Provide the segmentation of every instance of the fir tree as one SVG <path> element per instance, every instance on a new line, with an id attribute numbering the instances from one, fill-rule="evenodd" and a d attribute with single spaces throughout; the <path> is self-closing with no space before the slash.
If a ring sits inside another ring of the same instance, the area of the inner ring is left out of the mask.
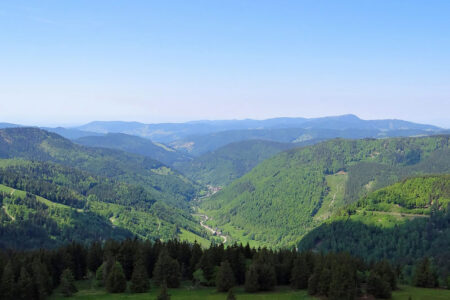
<path id="1" fill-rule="evenodd" d="M 378 298 L 383 298 L 387 299 L 391 297 L 391 287 L 389 283 L 381 278 L 376 272 L 372 271 L 371 271 L 368 279 L 367 286 L 367 292 L 372 295 Z"/>
<path id="2" fill-rule="evenodd" d="M 119 262 L 116 262 L 109 273 L 105 285 L 108 292 L 113 293 L 121 293 L 125 291 L 126 289 L 126 280 L 122 267 Z"/>
<path id="3" fill-rule="evenodd" d="M 62 274 L 61 277 L 60 282 L 61 288 L 61 292 L 65 297 L 69 297 L 73 295 L 73 294 L 77 292 L 77 288 L 74 284 L 74 277 L 72 271 L 69 269 L 65 269 Z"/>
<path id="4" fill-rule="evenodd" d="M 103 262 L 103 252 L 101 244 L 98 242 L 93 242 L 89 248 L 87 258 L 87 264 L 88 268 L 91 272 L 95 273 L 102 264 Z"/>
<path id="5" fill-rule="evenodd" d="M 4 268 L 0 284 L 0 294 L 3 298 L 1 299 L 10 300 L 16 299 L 17 293 L 17 289 L 14 270 L 13 263 L 10 259 Z"/>
<path id="6" fill-rule="evenodd" d="M 157 298 L 157 300 L 170 300 L 171 298 L 170 294 L 168 294 L 167 286 L 166 282 L 162 282 L 161 287 L 160 293 L 159 294 Z"/>
<path id="7" fill-rule="evenodd" d="M 131 285 L 130 287 L 132 292 L 137 293 L 141 293 L 146 292 L 149 288 L 150 286 L 149 279 L 143 259 L 138 259 L 134 268 L 131 279 Z"/>
<path id="8" fill-rule="evenodd" d="M 233 271 L 228 261 L 224 261 L 219 268 L 216 277 L 216 286 L 218 291 L 221 292 L 226 292 L 232 288 L 235 284 L 235 280 Z"/>
<path id="9" fill-rule="evenodd" d="M 160 254 L 154 268 L 153 274 L 153 278 L 156 284 L 160 285 L 164 282 L 171 288 L 175 288 L 179 287 L 180 283 L 180 275 L 181 277 L 179 263 L 175 260 L 169 256 L 168 252 L 164 249 Z"/>
<path id="10" fill-rule="evenodd" d="M 46 266 L 41 262 L 40 263 L 39 259 L 35 259 L 33 262 L 32 266 L 33 276 L 33 280 L 35 287 L 36 298 L 39 299 L 44 299 L 49 295 L 50 295 L 52 289 L 52 285 L 49 273 Z"/>
<path id="11" fill-rule="evenodd" d="M 252 264 L 249 268 L 249 269 L 246 274 L 245 285 L 245 291 L 251 293 L 257 292 L 259 289 L 258 277 L 258 273 L 256 267 L 253 265 Z"/>
<path id="12" fill-rule="evenodd" d="M 433 288 L 437 286 L 438 282 L 436 273 L 432 270 L 429 259 L 426 256 L 416 267 L 413 282 L 414 285 L 420 287 L 424 287 Z"/>
<path id="13" fill-rule="evenodd" d="M 33 298 L 33 285 L 32 278 L 29 273 L 26 269 L 25 267 L 21 267 L 20 275 L 17 282 L 17 288 L 19 296 L 19 299 L 28 300 Z"/>
<path id="14" fill-rule="evenodd" d="M 304 256 L 301 256 L 296 259 L 295 259 L 291 275 L 291 284 L 292 288 L 297 289 L 305 289 L 308 287 L 309 271 Z"/>
<path id="15" fill-rule="evenodd" d="M 232 288 L 230 289 L 229 290 L 227 296 L 227 300 L 236 300 L 236 296 L 235 296 Z"/>

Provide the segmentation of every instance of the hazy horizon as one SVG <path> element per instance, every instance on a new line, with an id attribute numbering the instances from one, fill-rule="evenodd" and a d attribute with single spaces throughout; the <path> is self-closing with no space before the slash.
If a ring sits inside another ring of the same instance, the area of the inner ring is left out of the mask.
<path id="1" fill-rule="evenodd" d="M 353 1 L 232 1 L 222 2 L 200 1 L 186 2 L 114 1 L 1 1 L 0 6 L 1 45 L 0 52 L 0 122 L 47 126 L 75 126 L 98 120 L 138 121 L 145 123 L 182 122 L 195 120 L 262 119 L 281 117 L 317 117 L 335 115 L 354 114 L 363 119 L 398 119 L 450 128 L 450 92 L 450 22 L 448 1 L 369 2 Z"/>

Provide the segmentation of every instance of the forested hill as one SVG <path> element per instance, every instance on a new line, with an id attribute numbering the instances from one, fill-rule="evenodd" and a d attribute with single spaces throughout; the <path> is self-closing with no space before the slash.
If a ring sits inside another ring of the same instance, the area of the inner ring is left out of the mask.
<path id="1" fill-rule="evenodd" d="M 196 185 L 179 173 L 158 161 L 142 156 L 112 149 L 94 148 L 78 145 L 56 134 L 35 128 L 10 128 L 0 130 L 0 158 L 19 158 L 27 160 L 45 161 L 54 162 L 88 172 L 94 175 L 107 177 L 128 183 L 143 186 L 155 199 L 162 200 L 181 207 L 186 206 L 186 202 L 196 195 Z"/>
<path id="2" fill-rule="evenodd" d="M 189 161 L 192 159 L 185 154 L 181 153 L 176 150 L 164 145 L 153 143 L 151 140 L 136 136 L 119 133 L 109 133 L 103 136 L 87 136 L 76 139 L 75 142 L 86 146 L 96 147 L 100 147 L 116 149 L 149 157 L 162 162 L 167 165 L 171 166 L 175 163 L 180 163 Z"/>
<path id="3" fill-rule="evenodd" d="M 282 151 L 299 146 L 291 143 L 281 143 L 262 140 L 247 140 L 240 142 L 232 143 L 211 152 L 204 154 L 189 161 L 175 164 L 174 167 L 181 171 L 185 175 L 204 184 L 209 184 L 217 186 L 224 186 L 247 173 L 259 163 L 264 160 Z"/>
<path id="4" fill-rule="evenodd" d="M 213 219 L 212 225 L 219 225 L 238 240 L 255 240 L 263 244 L 274 246 L 290 245 L 299 241 L 302 236 L 328 218 L 331 214 L 345 205 L 353 202 L 370 192 L 398 181 L 408 176 L 429 173 L 450 173 L 449 135 L 418 138 L 404 138 L 349 140 L 337 139 L 306 147 L 283 152 L 261 163 L 250 172 L 210 198 L 205 200 L 201 205 Z"/>
<path id="5" fill-rule="evenodd" d="M 433 257 L 442 276 L 450 274 L 450 259 L 447 254 L 450 247 L 450 213 L 449 209 L 450 197 L 450 174 L 446 175 L 433 175 L 407 179 L 372 193 L 346 208 L 341 210 L 332 218 L 306 235 L 299 244 L 300 249 L 314 249 L 320 251 L 332 251 L 337 252 L 344 251 L 371 260 L 388 259 L 402 265 L 412 265 L 423 256 Z"/>
<path id="6" fill-rule="evenodd" d="M 188 212 L 165 204 L 143 188 L 92 175 L 69 167 L 48 163 L 0 159 L 0 248 L 13 248 L 17 249 L 30 248 L 51 247 L 72 241 L 86 242 L 111 238 L 119 239 L 135 236 L 153 240 L 158 238 L 165 240 L 178 237 L 184 232 L 189 231 L 200 235 L 206 234 Z"/>

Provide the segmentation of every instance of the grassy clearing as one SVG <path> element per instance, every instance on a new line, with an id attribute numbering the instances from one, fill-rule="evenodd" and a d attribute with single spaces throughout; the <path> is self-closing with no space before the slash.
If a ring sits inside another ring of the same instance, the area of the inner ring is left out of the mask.
<path id="1" fill-rule="evenodd" d="M 120 294 L 110 294 L 101 288 L 92 288 L 90 281 L 86 281 L 82 282 L 78 282 L 77 284 L 79 291 L 71 299 L 76 299 L 91 300 L 95 299 L 122 300 L 134 300 L 147 299 L 145 300 L 155 299 L 159 293 L 159 288 L 152 287 L 150 292 L 141 294 L 124 293 Z M 238 300 L 244 299 L 271 300 L 278 299 L 282 300 L 305 299 L 317 299 L 310 296 L 308 296 L 306 291 L 294 291 L 287 287 L 278 287 L 275 291 L 262 293 L 250 294 L 244 292 L 243 287 L 239 287 L 235 289 L 235 294 Z M 178 289 L 169 289 L 169 294 L 171 295 L 171 299 L 200 300 L 222 300 L 226 299 L 227 295 L 226 293 L 219 293 L 213 288 L 194 288 L 189 283 L 185 283 L 183 287 Z M 57 289 L 50 298 L 50 300 L 68 299 L 61 295 L 59 290 Z"/>
<path id="2" fill-rule="evenodd" d="M 102 288 L 93 287 L 93 284 L 89 281 L 76 282 L 79 290 L 71 299 L 76 299 L 89 300 L 98 299 L 125 300 L 156 299 L 159 292 L 159 288 L 152 287 L 148 293 L 138 294 L 127 293 L 117 294 L 109 294 Z M 268 300 L 315 299 L 319 299 L 314 297 L 309 296 L 305 290 L 299 291 L 293 291 L 288 287 L 282 286 L 277 287 L 275 291 L 269 292 L 250 294 L 244 292 L 243 287 L 235 288 L 235 294 L 238 300 L 248 300 L 252 299 L 259 300 Z M 445 300 L 450 299 L 450 290 L 436 289 L 430 289 L 418 288 L 410 286 L 401 286 L 399 290 L 392 293 L 392 300 L 406 300 L 410 297 L 414 300 Z M 226 299 L 226 294 L 216 292 L 215 288 L 195 288 L 191 286 L 189 282 L 185 282 L 182 288 L 176 289 L 169 289 L 169 293 L 174 300 L 179 299 L 186 299 L 198 300 L 202 299 L 211 300 L 222 300 Z M 58 288 L 49 299 L 52 300 L 68 299 L 61 295 Z"/>
<path id="3" fill-rule="evenodd" d="M 339 174 L 329 175 L 325 176 L 327 184 L 329 188 L 329 191 L 327 195 L 323 200 L 322 206 L 315 217 L 315 219 L 320 220 L 326 219 L 331 216 L 331 213 L 336 210 L 336 208 L 344 205 L 345 187 L 346 183 L 348 179 L 348 174 L 344 173 L 337 173 Z"/>
<path id="4" fill-rule="evenodd" d="M 408 300 L 410 296 L 412 300 L 446 300 L 450 299 L 450 290 L 440 289 L 430 289 L 420 288 L 409 286 L 401 286 L 398 291 L 393 292 L 392 297 L 393 300 Z"/>
<path id="5" fill-rule="evenodd" d="M 26 192 L 21 190 L 14 189 L 10 187 L 0 184 L 0 192 L 4 192 L 9 195 L 12 195 L 16 197 L 24 197 L 26 196 Z M 56 207 L 64 209 L 73 209 L 68 206 L 63 204 L 53 202 L 49 200 L 39 196 L 36 196 L 36 199 L 41 202 L 47 205 L 52 207 Z"/>
<path id="6" fill-rule="evenodd" d="M 185 241 L 192 243 L 195 241 L 203 247 L 206 248 L 210 246 L 211 242 L 211 241 L 186 230 L 182 228 L 180 229 L 181 233 L 179 235 L 179 239 Z"/>

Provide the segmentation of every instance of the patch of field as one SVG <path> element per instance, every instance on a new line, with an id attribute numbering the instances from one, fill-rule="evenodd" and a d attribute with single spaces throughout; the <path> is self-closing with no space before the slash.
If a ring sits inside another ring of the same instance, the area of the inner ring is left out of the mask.
<path id="1" fill-rule="evenodd" d="M 136 294 L 129 293 L 115 294 L 109 294 L 104 289 L 98 288 L 91 288 L 90 281 L 78 282 L 77 284 L 79 291 L 72 297 L 69 299 L 76 299 L 91 300 L 95 299 L 122 300 L 151 300 L 156 299 L 160 289 L 152 286 L 148 293 Z M 307 291 L 294 291 L 287 287 L 278 287 L 274 292 L 269 292 L 250 294 L 244 292 L 243 287 L 237 287 L 235 291 L 236 298 L 240 300 L 247 300 L 251 299 L 262 300 L 274 300 L 278 299 L 282 300 L 307 299 L 318 299 L 307 295 Z M 182 288 L 176 289 L 169 289 L 169 294 L 171 295 L 171 299 L 176 300 L 178 299 L 183 300 L 222 300 L 226 299 L 227 295 L 226 293 L 219 293 L 213 288 L 194 288 L 187 283 Z M 53 300 L 68 299 L 61 295 L 59 290 L 57 289 L 49 299 Z"/>
<path id="2" fill-rule="evenodd" d="M 412 300 L 446 300 L 450 299 L 450 290 L 440 289 L 430 289 L 420 288 L 409 286 L 401 286 L 398 290 L 392 293 L 392 300 L 408 300 L 410 296 Z"/>
<path id="3" fill-rule="evenodd" d="M 8 195 L 12 195 L 16 197 L 24 197 L 26 196 L 26 192 L 21 190 L 17 190 L 7 186 L 0 184 L 0 192 L 4 192 L 8 194 Z M 36 196 L 36 199 L 41 202 L 49 206 L 62 208 L 65 209 L 72 209 L 72 208 L 66 205 L 58 203 L 53 202 L 49 200 L 39 196 Z"/>
<path id="4" fill-rule="evenodd" d="M 193 233 L 182 228 L 180 229 L 181 233 L 179 235 L 179 239 L 183 241 L 187 241 L 191 243 L 194 243 L 196 240 L 199 245 L 204 248 L 208 248 L 212 242 L 207 239 L 197 235 Z"/>
<path id="5" fill-rule="evenodd" d="M 331 216 L 331 212 L 336 210 L 336 207 L 340 207 L 344 205 L 345 187 L 346 183 L 348 179 L 348 174 L 342 171 L 332 175 L 326 175 L 326 181 L 329 188 L 329 192 L 323 200 L 322 205 L 315 217 L 316 220 L 323 220 L 328 218 Z"/>
<path id="6" fill-rule="evenodd" d="M 152 285 L 148 293 L 136 294 L 129 293 L 113 294 L 106 293 L 105 289 L 96 287 L 90 280 L 82 281 L 76 283 L 79 291 L 70 299 L 94 300 L 92 299 L 131 300 L 151 300 L 156 299 L 160 289 Z M 295 291 L 285 286 L 281 286 L 276 288 L 274 292 L 264 292 L 252 294 L 246 293 L 242 287 L 238 287 L 233 290 L 238 300 L 267 300 L 320 299 L 307 295 L 307 290 Z M 450 299 L 450 290 L 438 289 L 427 289 L 408 286 L 400 286 L 399 290 L 392 292 L 392 300 L 408 300 L 410 296 L 412 300 L 445 300 Z M 199 300 L 203 299 L 210 300 L 222 300 L 226 299 L 226 293 L 219 293 L 213 288 L 195 288 L 188 282 L 184 282 L 182 287 L 177 289 L 168 289 L 172 300 L 186 300 L 190 299 L 195 300 Z M 68 299 L 61 294 L 57 288 L 49 299 L 52 300 L 57 300 Z"/>

